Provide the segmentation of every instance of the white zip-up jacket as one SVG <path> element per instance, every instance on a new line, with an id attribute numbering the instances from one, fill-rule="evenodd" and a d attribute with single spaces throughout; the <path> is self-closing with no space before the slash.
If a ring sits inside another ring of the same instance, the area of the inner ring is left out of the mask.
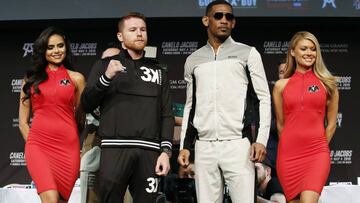
<path id="1" fill-rule="evenodd" d="M 194 140 L 186 141 L 195 133 L 198 140 L 229 140 L 243 138 L 244 116 L 246 108 L 247 91 L 249 81 L 246 72 L 246 68 L 248 68 L 254 90 L 259 101 L 259 127 L 256 142 L 260 143 L 266 146 L 269 134 L 271 118 L 271 102 L 268 84 L 260 54 L 255 48 L 236 42 L 230 36 L 218 49 L 216 54 L 209 43 L 197 50 L 188 57 L 185 64 L 184 76 L 187 83 L 186 102 L 184 111 L 181 138 L 181 149 L 188 148 Z"/>

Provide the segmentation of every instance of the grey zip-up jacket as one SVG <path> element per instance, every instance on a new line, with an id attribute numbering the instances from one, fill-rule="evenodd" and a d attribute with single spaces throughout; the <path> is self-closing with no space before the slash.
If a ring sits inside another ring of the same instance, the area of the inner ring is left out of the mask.
<path id="1" fill-rule="evenodd" d="M 188 57 L 185 64 L 184 76 L 187 83 L 186 103 L 184 111 L 181 138 L 181 148 L 189 149 L 194 139 L 188 139 L 196 134 L 197 139 L 202 140 L 227 140 L 238 139 L 243 136 L 244 116 L 246 108 L 247 90 L 249 81 L 246 72 L 246 68 L 249 71 L 254 91 L 259 101 L 259 127 L 256 142 L 260 143 L 266 146 L 269 134 L 271 118 L 271 102 L 268 84 L 260 54 L 255 48 L 236 42 L 230 36 L 218 49 L 216 54 L 209 43 L 197 50 Z"/>

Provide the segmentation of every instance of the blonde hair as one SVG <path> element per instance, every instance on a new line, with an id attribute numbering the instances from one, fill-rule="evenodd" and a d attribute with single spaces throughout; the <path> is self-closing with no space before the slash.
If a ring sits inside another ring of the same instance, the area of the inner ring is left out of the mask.
<path id="1" fill-rule="evenodd" d="M 294 50 L 296 45 L 300 40 L 305 39 L 309 40 L 313 42 L 316 48 L 316 59 L 314 64 L 312 68 L 315 74 L 325 86 L 329 95 L 331 96 L 334 91 L 337 87 L 336 85 L 338 78 L 332 75 L 327 68 L 324 62 L 321 54 L 320 45 L 317 39 L 312 33 L 305 31 L 301 31 L 299 32 L 298 32 L 294 35 L 289 43 L 289 47 L 287 52 L 286 65 L 285 71 L 284 78 L 288 78 L 292 76 L 295 72 L 296 67 L 296 63 L 295 59 L 291 54 L 291 50 Z"/>

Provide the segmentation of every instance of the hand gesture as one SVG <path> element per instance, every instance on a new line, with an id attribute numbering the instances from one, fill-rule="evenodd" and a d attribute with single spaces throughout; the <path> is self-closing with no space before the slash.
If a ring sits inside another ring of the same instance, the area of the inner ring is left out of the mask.
<path id="1" fill-rule="evenodd" d="M 117 60 L 111 59 L 109 63 L 105 72 L 106 77 L 110 78 L 108 79 L 113 79 L 116 75 L 118 72 L 122 72 L 127 68 L 123 66 L 119 60 Z"/>

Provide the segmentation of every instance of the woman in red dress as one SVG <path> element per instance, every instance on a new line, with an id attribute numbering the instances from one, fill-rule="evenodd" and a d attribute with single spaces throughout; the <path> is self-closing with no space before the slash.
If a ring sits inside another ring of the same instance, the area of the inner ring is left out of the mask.
<path id="1" fill-rule="evenodd" d="M 274 87 L 273 96 L 277 121 L 277 126 L 280 137 L 278 149 L 277 166 L 277 172 L 287 200 L 292 203 L 296 202 L 307 203 L 317 203 L 321 192 L 327 180 L 330 169 L 330 156 L 328 143 L 329 143 L 336 129 L 336 118 L 338 110 L 338 105 L 339 95 L 336 84 L 336 77 L 332 76 L 324 64 L 321 54 L 320 47 L 318 41 L 314 35 L 308 32 L 299 32 L 294 35 L 289 44 L 286 66 L 285 78 L 277 81 Z"/>
<path id="2" fill-rule="evenodd" d="M 70 48 L 68 39 L 62 31 L 54 27 L 49 27 L 42 32 L 34 44 L 33 60 L 35 69 L 27 73 L 24 80 L 23 88 L 20 95 L 19 116 L 19 127 L 25 142 L 25 155 L 28 170 L 35 184 L 42 203 L 63 202 L 68 200 L 75 182 L 78 176 L 79 170 L 80 148 L 78 135 L 77 120 L 82 120 L 82 114 L 79 107 L 79 99 L 85 85 L 85 80 L 82 74 L 73 71 L 70 62 Z M 31 126 L 29 122 L 31 111 L 33 115 Z"/>

